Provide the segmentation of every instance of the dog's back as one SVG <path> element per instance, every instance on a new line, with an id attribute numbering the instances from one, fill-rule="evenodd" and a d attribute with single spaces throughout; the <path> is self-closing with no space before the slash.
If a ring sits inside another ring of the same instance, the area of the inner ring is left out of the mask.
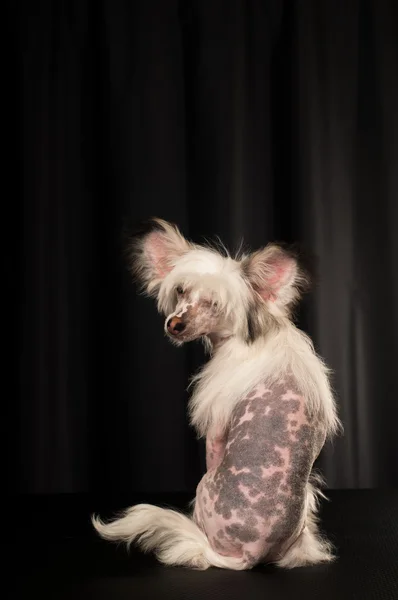
<path id="1" fill-rule="evenodd" d="M 236 406 L 228 432 L 224 455 L 219 465 L 206 473 L 196 491 L 195 520 L 206 534 L 213 548 L 221 554 L 245 558 L 248 562 L 255 563 L 264 558 L 277 560 L 301 534 L 306 520 L 306 502 L 307 486 L 312 466 L 324 443 L 326 433 L 324 427 L 316 415 L 310 415 L 293 377 L 288 374 L 284 379 L 269 386 L 261 384 Z"/>

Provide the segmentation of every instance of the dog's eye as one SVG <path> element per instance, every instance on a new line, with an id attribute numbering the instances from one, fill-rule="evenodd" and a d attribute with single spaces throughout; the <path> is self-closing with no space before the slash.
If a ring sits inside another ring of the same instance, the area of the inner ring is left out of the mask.
<path id="1" fill-rule="evenodd" d="M 183 295 L 184 293 L 184 291 L 182 287 L 180 286 L 179 285 L 176 289 L 177 294 L 179 295 Z"/>
<path id="2" fill-rule="evenodd" d="M 218 302 L 213 302 L 213 307 L 217 308 L 218 306 Z"/>

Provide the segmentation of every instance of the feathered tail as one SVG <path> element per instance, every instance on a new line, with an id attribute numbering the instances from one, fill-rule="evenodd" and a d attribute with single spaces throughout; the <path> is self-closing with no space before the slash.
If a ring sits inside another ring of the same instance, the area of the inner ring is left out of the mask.
<path id="1" fill-rule="evenodd" d="M 174 510 L 162 508 L 147 504 L 141 504 L 129 508 L 121 518 L 108 523 L 104 523 L 94 515 L 92 521 L 94 527 L 101 537 L 108 540 L 124 542 L 129 546 L 133 542 L 137 542 L 143 551 L 148 552 L 153 551 L 161 562 L 167 565 L 180 565 L 196 569 L 205 570 L 211 566 L 236 570 L 243 570 L 250 567 L 244 559 L 222 556 L 212 549 L 206 536 L 192 519 Z"/>

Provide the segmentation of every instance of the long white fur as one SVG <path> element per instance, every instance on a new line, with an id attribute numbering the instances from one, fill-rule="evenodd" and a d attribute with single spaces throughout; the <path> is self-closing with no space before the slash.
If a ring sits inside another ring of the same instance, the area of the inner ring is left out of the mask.
<path id="1" fill-rule="evenodd" d="M 303 395 L 307 400 L 309 412 L 320 413 L 330 435 L 336 432 L 339 426 L 335 405 L 328 378 L 328 369 L 324 363 L 315 353 L 310 339 L 288 321 L 274 336 L 265 339 L 261 338 L 250 346 L 234 338 L 226 341 L 198 375 L 193 378 L 195 388 L 190 401 L 190 410 L 191 420 L 201 436 L 205 436 L 212 424 L 218 424 L 221 428 L 228 423 L 237 403 L 246 396 L 248 392 L 261 382 L 269 384 L 283 377 L 284 373 L 290 369 L 293 373 Z"/>
<path id="2" fill-rule="evenodd" d="M 211 566 L 236 570 L 246 569 L 245 562 L 237 558 L 221 556 L 212 549 L 206 536 L 191 519 L 178 511 L 146 504 L 142 504 L 129 508 L 121 518 L 115 521 L 105 524 L 98 518 L 94 516 L 92 522 L 96 530 L 104 539 L 125 542 L 128 546 L 136 540 L 144 552 L 153 551 L 161 562 L 167 565 L 181 565 L 188 566 L 194 569 L 203 570 Z"/>
<path id="3" fill-rule="evenodd" d="M 186 241 L 176 227 L 158 219 L 159 230 L 135 246 L 135 269 L 144 283 L 147 294 L 157 297 L 159 311 L 167 315 L 176 313 L 176 286 L 183 284 L 198 294 L 217 302 L 224 317 L 224 325 L 228 330 L 228 337 L 201 371 L 191 382 L 194 388 L 189 407 L 191 421 L 200 436 L 205 436 L 212 426 L 226 427 L 236 406 L 259 382 L 271 383 L 283 377 L 285 371 L 292 371 L 310 410 L 321 418 L 330 437 L 337 432 L 340 426 L 329 381 L 329 369 L 315 351 L 311 340 L 289 320 L 289 304 L 298 299 L 301 274 L 295 262 L 284 280 L 277 298 L 268 301 L 260 289 L 261 280 L 269 275 L 269 257 L 278 259 L 279 248 L 269 247 L 252 255 L 233 259 L 229 255 L 223 256 L 214 249 L 196 246 Z M 154 551 L 160 561 L 168 565 L 182 565 L 203 570 L 211 566 L 239 570 L 248 568 L 243 560 L 220 555 L 212 549 L 207 538 L 190 517 L 173 510 L 142 504 L 128 509 L 121 518 L 106 524 L 94 515 L 92 522 L 99 534 L 106 539 L 125 542 L 129 545 L 134 541 L 145 551 Z M 320 481 L 313 475 L 307 486 L 306 507 L 303 516 L 303 530 L 300 536 L 277 562 L 279 566 L 286 568 L 333 560 L 330 544 L 319 535 L 316 515 Z M 252 344 L 247 344 L 247 313 L 254 299 L 261 303 L 264 319 L 260 319 L 264 332 Z M 246 262 L 246 272 L 254 287 L 242 275 L 242 265 Z M 269 327 L 267 315 L 271 315 L 273 326 Z"/>

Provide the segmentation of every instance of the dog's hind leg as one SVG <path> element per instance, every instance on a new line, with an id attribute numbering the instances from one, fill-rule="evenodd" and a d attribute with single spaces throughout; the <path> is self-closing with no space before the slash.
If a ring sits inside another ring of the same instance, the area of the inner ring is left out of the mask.
<path id="1" fill-rule="evenodd" d="M 335 557 L 332 551 L 332 545 L 319 531 L 317 514 L 318 510 L 318 496 L 324 497 L 322 493 L 316 488 L 316 479 L 315 477 L 307 483 L 306 514 L 306 522 L 303 530 L 296 541 L 292 544 L 282 558 L 275 563 L 282 568 L 291 568 L 333 561 Z"/>

